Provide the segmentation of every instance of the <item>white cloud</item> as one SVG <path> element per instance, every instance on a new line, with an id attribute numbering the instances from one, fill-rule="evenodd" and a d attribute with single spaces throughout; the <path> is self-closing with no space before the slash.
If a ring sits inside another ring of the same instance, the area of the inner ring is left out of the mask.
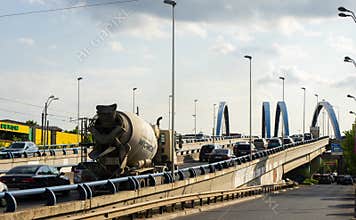
<path id="1" fill-rule="evenodd" d="M 29 0 L 27 1 L 31 4 L 42 4 L 42 5 L 46 3 L 46 0 Z"/>
<path id="2" fill-rule="evenodd" d="M 299 58 L 303 58 L 307 57 L 307 53 L 305 51 L 301 46 L 297 45 L 283 45 L 278 43 L 274 43 L 272 46 L 277 52 L 280 56 L 281 57 L 285 58 L 289 58 L 290 57 L 294 59 Z"/>
<path id="3" fill-rule="evenodd" d="M 110 48 L 111 46 L 112 51 L 117 52 L 123 52 L 125 50 L 121 43 L 118 41 L 111 41 L 113 42 L 109 42 Z"/>
<path id="4" fill-rule="evenodd" d="M 24 38 L 20 38 L 19 37 L 18 42 L 26 46 L 32 46 L 36 43 L 35 42 L 32 38 L 30 38 L 22 37 Z"/>
<path id="5" fill-rule="evenodd" d="M 57 49 L 57 45 L 53 44 L 49 46 L 49 49 L 53 49 L 51 50 Z"/>
<path id="6" fill-rule="evenodd" d="M 282 18 L 281 18 L 278 23 L 278 27 L 281 33 L 285 35 L 290 36 L 295 33 L 300 31 L 304 31 L 304 27 L 303 26 L 296 18 L 287 16 Z"/>
<path id="7" fill-rule="evenodd" d="M 130 17 L 131 20 L 126 23 L 126 29 L 123 29 L 126 33 L 135 37 L 139 38 L 143 38 L 147 40 L 159 39 L 168 37 L 170 32 L 168 31 L 170 30 L 165 30 L 165 26 L 166 27 L 170 24 L 168 20 L 153 16 L 144 14 L 141 14 L 135 17 Z"/>
<path id="8" fill-rule="evenodd" d="M 236 47 L 233 44 L 226 41 L 223 36 L 219 35 L 215 43 L 210 49 L 211 50 L 217 53 L 223 54 L 225 55 L 233 52 L 236 51 Z"/>
<path id="9" fill-rule="evenodd" d="M 332 35 L 331 34 L 327 40 L 327 41 L 330 46 L 335 49 L 342 52 L 353 53 L 356 51 L 356 46 L 354 42 L 351 38 L 347 38 L 347 37 L 340 35 L 338 36 Z"/>
<path id="10" fill-rule="evenodd" d="M 206 38 L 208 34 L 208 33 L 205 27 L 206 25 L 203 23 L 184 22 L 183 22 L 177 24 L 177 32 L 183 35 L 191 34 L 196 35 L 202 38 Z"/>

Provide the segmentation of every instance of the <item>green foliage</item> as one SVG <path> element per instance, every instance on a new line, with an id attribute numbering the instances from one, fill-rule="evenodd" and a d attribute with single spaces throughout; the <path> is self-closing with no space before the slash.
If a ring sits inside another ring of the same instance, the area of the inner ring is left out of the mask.
<path id="1" fill-rule="evenodd" d="M 344 132 L 345 136 L 345 138 L 342 142 L 343 153 L 348 171 L 348 173 L 353 174 L 351 175 L 356 175 L 356 156 L 354 152 L 355 136 L 355 132 L 354 127 L 352 130 L 346 131 Z"/>
<path id="2" fill-rule="evenodd" d="M 29 120 L 25 122 L 27 124 L 25 125 L 34 126 L 39 125 L 36 123 L 38 122 L 31 120 Z"/>
<path id="3" fill-rule="evenodd" d="M 67 131 L 68 133 L 77 134 L 78 132 L 78 126 L 76 126 L 73 130 L 69 131 Z"/>
<path id="4" fill-rule="evenodd" d="M 317 180 L 310 178 L 308 178 L 304 180 L 302 184 L 307 185 L 309 185 L 318 184 L 318 180 Z"/>

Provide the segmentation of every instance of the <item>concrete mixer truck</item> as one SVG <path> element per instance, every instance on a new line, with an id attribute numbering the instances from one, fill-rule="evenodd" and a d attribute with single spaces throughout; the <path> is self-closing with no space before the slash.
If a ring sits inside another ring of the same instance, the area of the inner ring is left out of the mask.
<path id="1" fill-rule="evenodd" d="M 117 104 L 107 106 L 101 105 L 96 106 L 97 113 L 87 128 L 93 137 L 93 149 L 88 155 L 92 162 L 82 162 L 73 168 L 74 174 L 74 183 L 119 177 L 129 175 L 135 175 L 147 173 L 152 173 L 165 170 L 172 159 L 170 157 L 172 148 L 171 145 L 171 136 L 168 130 L 163 131 L 159 129 L 159 122 L 161 118 L 158 119 L 156 125 L 151 125 L 135 114 L 130 112 L 117 111 Z"/>

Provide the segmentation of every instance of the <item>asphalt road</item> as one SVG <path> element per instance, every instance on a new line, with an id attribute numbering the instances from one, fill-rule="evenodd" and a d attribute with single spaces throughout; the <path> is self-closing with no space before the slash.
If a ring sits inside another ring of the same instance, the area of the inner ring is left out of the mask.
<path id="1" fill-rule="evenodd" d="M 332 184 L 333 185 L 324 185 L 302 186 L 298 189 L 281 193 L 242 203 L 218 209 L 208 211 L 193 215 L 177 218 L 177 220 L 197 220 L 201 219 L 206 220 L 243 219 L 256 220 L 260 219 L 267 220 L 284 220 L 289 219 L 293 220 L 302 219 L 306 220 L 343 219 L 351 219 L 353 215 L 354 202 L 353 187 L 349 185 L 347 186 Z"/>

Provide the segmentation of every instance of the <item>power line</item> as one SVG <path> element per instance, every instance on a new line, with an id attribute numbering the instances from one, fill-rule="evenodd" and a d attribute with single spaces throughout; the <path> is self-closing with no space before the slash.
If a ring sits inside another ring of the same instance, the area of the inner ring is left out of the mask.
<path id="1" fill-rule="evenodd" d="M 28 116 L 33 116 L 38 117 L 38 115 L 36 114 L 30 113 L 26 113 L 22 112 L 14 111 L 9 110 L 0 108 L 0 111 L 14 114 L 18 114 Z M 70 120 L 58 119 L 52 118 L 53 119 L 51 120 L 64 122 L 71 123 L 73 122 Z M 55 117 L 62 117 L 60 116 L 50 114 L 47 114 L 52 116 Z M 67 118 L 70 119 L 70 117 Z"/>
<path id="2" fill-rule="evenodd" d="M 0 100 L 4 100 L 4 101 L 16 103 L 20 104 L 34 107 L 39 108 L 41 108 L 42 110 L 43 106 L 39 106 L 39 105 L 32 104 L 17 100 L 13 99 L 11 99 L 0 97 Z"/>
<path id="3" fill-rule="evenodd" d="M 87 8 L 103 6 L 110 5 L 127 3 L 140 1 L 138 0 L 121 0 L 119 1 L 114 1 L 101 3 L 89 4 L 73 6 L 60 8 L 50 9 L 44 10 L 26 11 L 27 12 L 12 13 L 0 15 L 0 18 L 9 17 L 19 16 L 35 14 L 47 13 L 54 12 L 69 10 L 83 8 Z"/>
<path id="4" fill-rule="evenodd" d="M 3 100 L 7 102 L 10 102 L 24 105 L 38 108 L 43 109 L 44 107 L 42 106 L 29 103 L 28 103 L 21 101 L 13 99 L 6 98 L 0 97 L 0 100 Z M 52 110 L 50 111 L 57 112 L 64 113 L 62 112 L 72 115 L 76 115 L 73 112 L 61 111 Z M 70 118 L 72 116 L 67 116 L 56 114 L 57 115 L 52 114 L 52 116 L 54 116 Z"/>

